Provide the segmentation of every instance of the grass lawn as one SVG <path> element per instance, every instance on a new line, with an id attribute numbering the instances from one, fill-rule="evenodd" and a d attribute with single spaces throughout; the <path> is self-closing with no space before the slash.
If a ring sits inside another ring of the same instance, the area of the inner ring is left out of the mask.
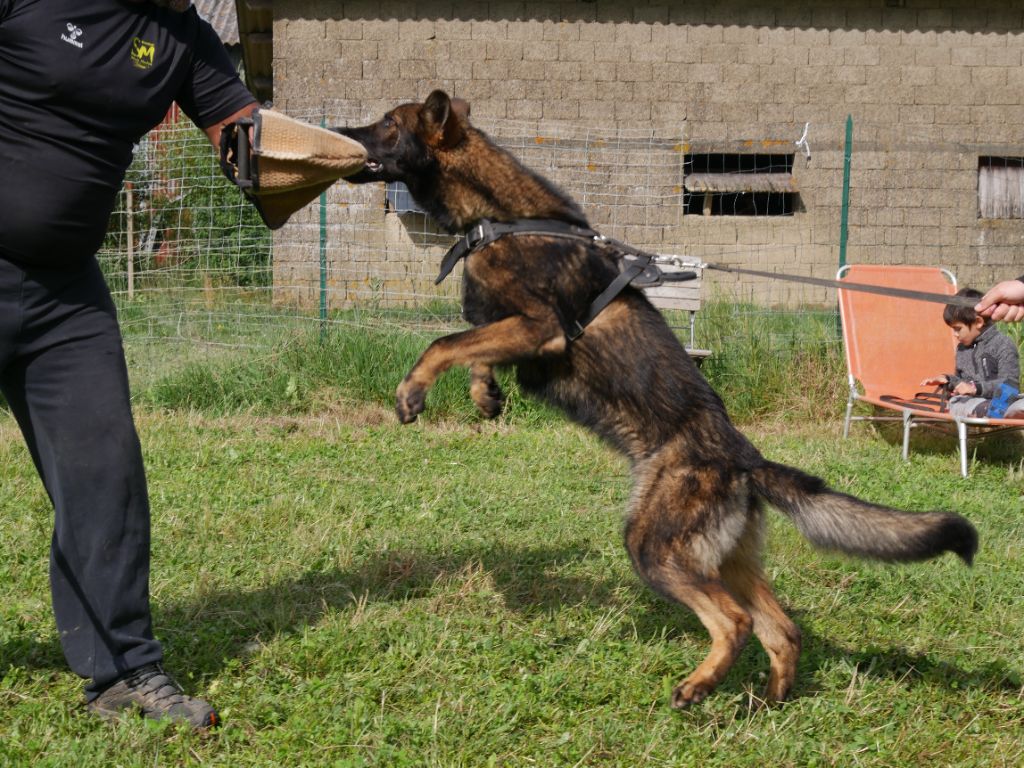
<path id="1" fill-rule="evenodd" d="M 768 659 L 754 640 L 716 694 L 688 712 L 671 711 L 669 691 L 708 651 L 708 637 L 694 617 L 657 599 L 639 584 L 620 545 L 621 515 L 629 489 L 626 464 L 585 432 L 553 417 L 485 424 L 434 417 L 404 428 L 383 408 L 334 402 L 313 414 L 208 416 L 143 408 L 138 417 L 148 467 L 154 522 L 152 593 L 157 634 L 164 642 L 169 667 L 190 691 L 217 703 L 226 725 L 207 738 L 141 719 L 107 726 L 81 711 L 80 681 L 65 668 L 50 613 L 47 567 L 50 508 L 10 416 L 0 418 L 0 765 L 673 766 L 1004 766 L 1024 764 L 1024 471 L 1012 455 L 979 462 L 964 481 L 949 444 L 899 459 L 899 447 L 862 426 L 845 442 L 835 422 L 796 429 L 774 422 L 745 428 L 767 456 L 820 473 L 839 489 L 906 508 L 960 510 L 976 523 L 983 543 L 974 569 L 964 568 L 952 555 L 923 565 L 888 567 L 816 553 L 780 515 L 772 514 L 766 563 L 781 599 L 804 633 L 805 648 L 793 702 L 760 712 L 748 706 L 765 679 Z"/>

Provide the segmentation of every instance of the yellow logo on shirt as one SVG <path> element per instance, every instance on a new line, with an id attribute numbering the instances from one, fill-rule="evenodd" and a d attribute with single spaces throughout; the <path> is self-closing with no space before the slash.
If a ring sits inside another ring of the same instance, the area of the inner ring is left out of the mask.
<path id="1" fill-rule="evenodd" d="M 136 68 L 147 69 L 153 65 L 155 54 L 155 44 L 150 42 L 144 41 L 136 37 L 133 40 L 130 55 L 132 63 Z"/>

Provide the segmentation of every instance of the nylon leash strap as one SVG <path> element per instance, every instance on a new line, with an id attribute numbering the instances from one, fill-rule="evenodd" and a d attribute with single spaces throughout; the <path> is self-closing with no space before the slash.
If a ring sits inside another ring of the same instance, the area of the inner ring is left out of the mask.
<path id="1" fill-rule="evenodd" d="M 974 308 L 978 301 L 969 297 L 949 295 L 892 287 L 861 283 L 755 270 L 703 262 L 690 262 L 677 258 L 670 258 L 669 262 L 685 267 L 708 269 L 813 285 L 830 288 L 857 291 L 908 299 Z"/>

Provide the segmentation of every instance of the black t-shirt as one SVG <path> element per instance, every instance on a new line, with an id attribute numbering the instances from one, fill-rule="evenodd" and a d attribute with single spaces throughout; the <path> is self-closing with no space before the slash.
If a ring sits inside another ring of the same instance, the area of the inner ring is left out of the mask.
<path id="1" fill-rule="evenodd" d="M 161 121 L 174 100 L 200 128 L 208 127 L 255 101 L 237 76 L 225 50 L 211 27 L 192 8 L 184 14 L 129 0 L 0 0 L 0 256 L 31 266 L 61 266 L 88 257 L 99 248 L 136 142 Z"/>

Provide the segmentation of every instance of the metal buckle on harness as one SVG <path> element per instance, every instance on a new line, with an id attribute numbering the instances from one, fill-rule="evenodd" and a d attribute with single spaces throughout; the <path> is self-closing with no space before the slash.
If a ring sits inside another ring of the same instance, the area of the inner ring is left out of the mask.
<path id="1" fill-rule="evenodd" d="M 584 327 L 578 320 L 574 320 L 572 324 L 573 326 L 566 334 L 567 339 L 571 342 L 576 340 L 584 334 Z"/>
<path id="2" fill-rule="evenodd" d="M 483 220 L 466 232 L 465 237 L 466 246 L 470 252 L 476 249 L 482 243 L 492 237 L 494 231 L 490 226 L 490 222 Z"/>

